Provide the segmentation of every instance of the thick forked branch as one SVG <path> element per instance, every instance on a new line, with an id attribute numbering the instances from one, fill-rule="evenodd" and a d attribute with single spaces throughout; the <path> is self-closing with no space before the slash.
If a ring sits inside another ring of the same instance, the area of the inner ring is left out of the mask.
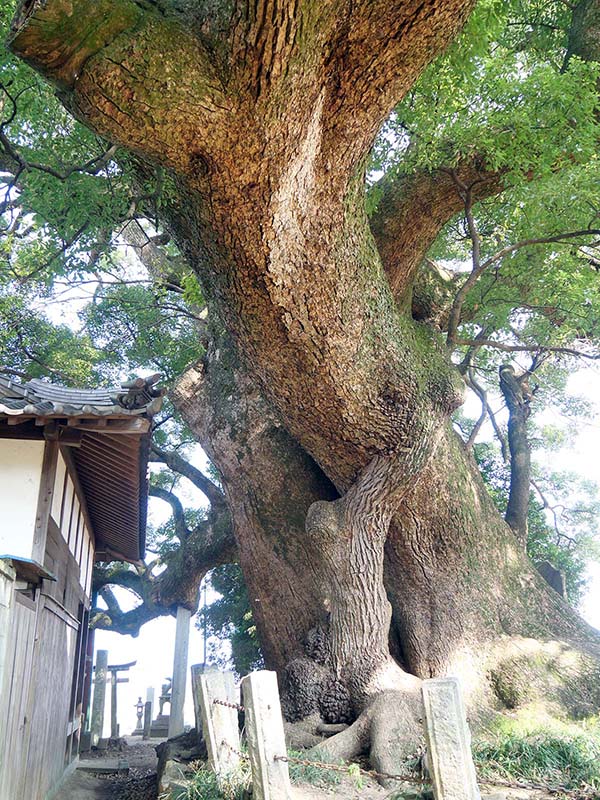
<path id="1" fill-rule="evenodd" d="M 405 175 L 392 172 L 381 179 L 382 196 L 371 219 L 371 229 L 395 298 L 401 304 L 410 301 L 410 292 L 417 271 L 426 254 L 443 227 L 456 214 L 464 209 L 464 199 L 458 190 L 458 186 L 450 171 L 443 170 L 417 172 Z M 503 188 L 503 177 L 501 173 L 487 170 L 481 160 L 475 157 L 469 162 L 462 162 L 454 171 L 461 184 L 469 189 L 473 202 L 477 202 L 500 193 Z"/>
<path id="2" fill-rule="evenodd" d="M 210 513 L 208 520 L 200 522 L 189 534 L 177 549 L 166 553 L 159 561 L 166 569 L 156 575 L 152 572 L 154 565 L 148 565 L 136 571 L 130 568 L 109 566 L 95 566 L 93 585 L 107 604 L 107 609 L 94 608 L 91 623 L 93 627 L 136 636 L 141 626 L 154 618 L 175 613 L 178 606 L 184 606 L 195 612 L 200 583 L 208 571 L 221 564 L 231 563 L 237 560 L 237 549 L 228 512 L 224 510 L 219 514 Z M 126 589 L 137 595 L 141 603 L 134 608 L 126 611 L 121 609 L 113 590 L 116 586 Z"/>
<path id="3" fill-rule="evenodd" d="M 184 544 L 190 533 L 186 523 L 183 507 L 180 500 L 171 492 L 160 487 L 151 485 L 149 488 L 149 494 L 166 502 L 171 506 L 175 527 L 176 534 L 181 543 Z"/>
<path id="4" fill-rule="evenodd" d="M 11 50 L 59 88 L 63 101 L 73 113 L 99 134 L 156 160 L 184 171 L 189 170 L 190 163 L 206 157 L 211 137 L 207 134 L 208 128 L 213 133 L 227 113 L 222 88 L 208 53 L 200 39 L 174 21 L 129 0 L 101 0 L 95 3 L 88 0 L 22 0 L 14 17 L 8 43 Z"/>
<path id="5" fill-rule="evenodd" d="M 395 105 L 406 93 L 428 63 L 442 51 L 460 30 L 474 4 L 471 0 L 407 0 L 361 0 L 350 2 L 334 3 L 337 20 L 325 65 L 326 106 L 331 108 L 329 122 L 336 144 L 343 143 L 356 163 L 367 153 L 380 126 Z M 338 152 L 338 158 L 346 154 Z"/>

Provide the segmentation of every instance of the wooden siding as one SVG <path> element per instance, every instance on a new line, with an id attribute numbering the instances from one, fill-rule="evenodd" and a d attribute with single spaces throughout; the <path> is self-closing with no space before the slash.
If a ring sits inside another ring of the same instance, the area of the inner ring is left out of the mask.
<path id="1" fill-rule="evenodd" d="M 11 630 L 9 642 L 3 687 L 3 712 L 4 716 L 2 733 L 0 740 L 2 747 L 0 793 L 0 800 L 18 800 L 36 796 L 27 794 L 24 786 L 28 748 L 31 732 L 31 721 L 28 711 L 31 698 L 30 694 L 36 621 L 35 605 L 16 592 L 14 596 Z"/>
<path id="2" fill-rule="evenodd" d="M 77 619 L 73 617 L 51 597 L 41 597 L 34 656 L 35 667 L 32 678 L 31 728 L 23 798 L 41 800 L 61 780 L 66 764 L 71 760 L 67 756 L 67 746 L 69 739 L 71 684 L 70 678 L 73 673 L 76 653 L 76 644 L 79 625 Z"/>
<path id="3" fill-rule="evenodd" d="M 83 690 L 88 611 L 88 601 L 80 580 L 80 568 L 58 526 L 51 518 L 48 527 L 44 566 L 56 575 L 56 581 L 44 580 L 35 600 L 13 587 L 10 630 L 0 713 L 0 724 L 4 720 L 0 734 L 0 800 L 43 800 L 60 782 L 67 764 L 76 756 L 81 714 L 80 704 Z"/>
<path id="4" fill-rule="evenodd" d="M 75 574 L 89 604 L 91 585 L 91 566 L 94 554 L 94 545 L 85 500 L 78 484 L 78 480 L 69 456 L 60 452 L 58 458 L 50 523 L 48 531 L 53 530 L 52 536 L 56 539 L 57 532 L 68 546 L 68 550 L 73 560 L 69 560 L 69 572 Z M 56 542 L 50 545 L 49 554 L 58 571 L 63 572 L 56 559 Z M 48 565 L 49 570 L 56 574 L 55 569 Z M 53 596 L 56 594 L 50 590 Z"/>

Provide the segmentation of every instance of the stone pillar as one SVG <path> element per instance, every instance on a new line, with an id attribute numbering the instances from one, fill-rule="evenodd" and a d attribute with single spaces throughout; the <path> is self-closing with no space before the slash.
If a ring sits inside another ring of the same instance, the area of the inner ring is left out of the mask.
<path id="1" fill-rule="evenodd" d="M 202 723 L 202 714 L 201 691 L 200 679 L 205 669 L 205 664 L 196 664 L 191 666 L 191 688 L 194 706 L 195 727 L 197 734 L 198 742 L 199 744 L 202 737 L 203 726 Z"/>
<path id="2" fill-rule="evenodd" d="M 287 762 L 276 760 L 276 756 L 283 756 L 287 755 L 276 673 L 269 671 L 258 671 L 250 674 L 242 680 L 243 702 L 246 714 L 245 718 L 249 756 L 252 769 L 254 800 L 292 800 L 291 788 Z"/>
<path id="3" fill-rule="evenodd" d="M 96 746 L 100 738 L 102 738 L 105 707 L 106 683 L 108 659 L 108 651 L 104 650 L 98 650 L 96 657 L 96 665 L 94 681 L 94 685 L 90 731 L 91 731 L 91 743 L 92 747 Z"/>
<path id="4" fill-rule="evenodd" d="M 147 700 L 144 707 L 143 739 L 146 740 L 150 738 L 150 732 L 152 720 L 152 702 Z"/>
<path id="5" fill-rule="evenodd" d="M 168 737 L 171 738 L 180 735 L 184 730 L 184 720 L 183 713 L 187 673 L 189 634 L 191 611 L 179 605 L 177 613 L 175 645 L 172 688 L 171 695 L 171 705 L 168 732 Z"/>
<path id="6" fill-rule="evenodd" d="M 239 691 L 235 685 L 235 680 L 232 672 L 222 672 L 215 670 L 208 670 L 202 673 L 197 672 L 203 734 L 206 742 L 210 767 L 217 776 L 222 777 L 236 770 L 239 764 L 239 757 L 236 751 L 240 749 L 238 718 L 237 708 L 220 704 L 224 702 L 235 706 L 239 704 Z"/>
<path id="7" fill-rule="evenodd" d="M 155 691 L 154 687 L 147 687 L 146 692 L 146 702 L 149 702 L 151 705 L 151 716 L 154 712 L 154 707 Z"/>
<path id="8" fill-rule="evenodd" d="M 116 671 L 111 671 L 111 730 L 110 737 L 113 739 L 117 739 L 119 735 L 119 731 L 117 719 L 117 686 L 118 680 Z"/>
<path id="9" fill-rule="evenodd" d="M 481 800 L 471 750 L 471 738 L 462 701 L 459 680 L 455 678 L 423 680 L 422 689 L 426 721 L 425 729 L 428 751 L 429 768 L 431 775 L 435 800 Z"/>

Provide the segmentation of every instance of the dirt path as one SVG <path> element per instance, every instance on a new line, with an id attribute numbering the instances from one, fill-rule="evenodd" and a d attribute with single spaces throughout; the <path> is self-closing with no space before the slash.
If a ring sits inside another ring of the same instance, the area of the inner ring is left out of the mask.
<path id="1" fill-rule="evenodd" d="M 80 758 L 78 767 L 67 779 L 53 800 L 156 800 L 156 766 L 157 760 L 154 748 L 158 740 L 147 744 L 134 739 L 132 744 L 119 751 L 110 751 L 101 755 L 97 751 Z M 129 767 L 129 774 L 125 776 L 111 775 L 99 776 L 88 769 L 117 768 L 119 760 L 126 760 Z"/>

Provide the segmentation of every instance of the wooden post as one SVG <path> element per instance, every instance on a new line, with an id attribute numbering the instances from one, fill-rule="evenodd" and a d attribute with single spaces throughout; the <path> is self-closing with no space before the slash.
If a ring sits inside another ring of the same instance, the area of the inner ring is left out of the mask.
<path id="1" fill-rule="evenodd" d="M 471 738 L 462 701 L 459 680 L 455 678 L 442 678 L 423 681 L 422 689 L 426 721 L 426 736 L 430 769 L 435 800 L 481 800 L 471 750 Z"/>
<path id="2" fill-rule="evenodd" d="M 152 702 L 148 700 L 145 702 L 144 709 L 143 738 L 145 740 L 150 739 L 150 731 L 152 720 Z"/>
<path id="3" fill-rule="evenodd" d="M 172 738 L 183 733 L 184 729 L 184 719 L 183 712 L 185 697 L 187 670 L 190 622 L 191 618 L 191 611 L 179 605 L 177 613 L 175 645 L 172 688 L 171 695 L 171 705 L 168 730 L 168 738 Z"/>
<path id="4" fill-rule="evenodd" d="M 111 739 L 118 739 L 117 707 L 117 671 L 111 671 L 111 731 L 110 735 Z"/>
<path id="5" fill-rule="evenodd" d="M 102 736 L 103 728 L 105 705 L 106 683 L 108 659 L 108 651 L 104 650 L 98 650 L 96 658 L 96 667 L 94 681 L 94 686 L 91 721 L 91 744 L 94 748 Z"/>
<path id="6" fill-rule="evenodd" d="M 48 525 L 51 511 L 54 487 L 58 458 L 58 451 L 57 428 L 49 432 L 48 436 L 44 450 L 40 484 L 32 550 L 32 559 L 42 564 L 44 563 Z"/>
<path id="7" fill-rule="evenodd" d="M 235 705 L 239 704 L 239 691 L 235 685 L 235 680 L 232 672 L 222 672 L 215 670 L 197 673 L 199 688 L 199 699 L 201 710 L 202 728 L 207 747 L 210 767 L 217 776 L 224 776 L 234 771 L 239 766 L 239 757 L 237 752 L 240 748 L 238 713 L 235 707 L 225 706 L 214 702 L 219 701 Z"/>
<path id="8" fill-rule="evenodd" d="M 280 704 L 276 673 L 269 671 L 256 671 L 242 679 L 243 701 L 246 714 L 246 725 L 248 748 L 252 771 L 254 800 L 291 800 L 291 788 L 287 763 L 276 759 L 277 756 L 287 756 L 283 723 Z"/>

